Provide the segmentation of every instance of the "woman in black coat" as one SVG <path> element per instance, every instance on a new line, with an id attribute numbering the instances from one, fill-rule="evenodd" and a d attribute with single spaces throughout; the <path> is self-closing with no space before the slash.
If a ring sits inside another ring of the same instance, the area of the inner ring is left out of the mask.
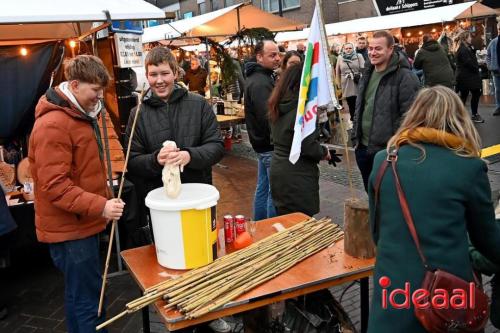
<path id="1" fill-rule="evenodd" d="M 292 164 L 289 159 L 294 133 L 294 127 L 296 118 L 302 68 L 302 63 L 288 67 L 282 74 L 269 99 L 269 115 L 272 141 L 274 145 L 274 149 L 270 172 L 271 193 L 278 215 L 294 212 L 301 212 L 311 216 L 319 212 L 319 173 L 318 164 L 320 160 L 330 160 L 330 154 L 326 147 L 320 145 L 318 125 L 316 127 L 316 131 L 302 141 L 300 157 L 296 163 Z"/>
<path id="2" fill-rule="evenodd" d="M 482 84 L 477 60 L 475 52 L 471 44 L 472 38 L 469 31 L 462 32 L 456 37 L 454 51 L 455 49 L 456 67 L 456 89 L 459 93 L 462 101 L 465 104 L 470 91 L 471 95 L 471 102 L 472 120 L 477 123 L 483 123 L 484 121 L 478 113 L 478 106 L 481 93 Z"/>

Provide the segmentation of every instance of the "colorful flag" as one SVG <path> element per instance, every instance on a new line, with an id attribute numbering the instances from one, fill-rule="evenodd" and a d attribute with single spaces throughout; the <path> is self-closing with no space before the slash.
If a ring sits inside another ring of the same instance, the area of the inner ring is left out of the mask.
<path id="1" fill-rule="evenodd" d="M 301 82 L 296 119 L 294 129 L 294 135 L 290 153 L 289 159 L 292 164 L 296 163 L 300 156 L 301 150 L 301 144 L 304 139 L 315 131 L 317 120 L 317 110 L 318 106 L 326 105 L 332 101 L 332 97 L 330 91 L 327 68 L 328 60 L 325 54 L 323 42 L 321 36 L 320 27 L 323 23 L 316 5 L 311 24 L 303 69 L 301 77 Z"/>

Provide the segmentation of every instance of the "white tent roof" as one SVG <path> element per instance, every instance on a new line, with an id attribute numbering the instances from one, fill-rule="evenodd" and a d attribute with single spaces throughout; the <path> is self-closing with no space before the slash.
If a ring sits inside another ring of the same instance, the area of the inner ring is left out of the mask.
<path id="1" fill-rule="evenodd" d="M 182 20 L 176 21 L 171 23 L 144 29 L 143 43 L 158 41 L 180 37 L 180 36 L 195 37 L 231 36 L 237 33 L 238 29 L 264 27 L 272 31 L 282 31 L 302 29 L 304 25 L 296 22 L 292 20 L 277 16 L 262 10 L 250 4 L 245 4 L 241 3 L 236 5 L 205 14 Z M 239 14 L 239 28 L 238 25 L 238 12 Z"/>
<path id="2" fill-rule="evenodd" d="M 390 15 L 365 18 L 325 25 L 327 36 L 339 34 L 373 31 L 396 28 L 400 28 L 424 25 L 443 22 L 449 22 L 458 19 L 496 15 L 495 10 L 474 1 L 469 2 L 429 9 Z M 278 42 L 284 41 L 308 39 L 308 28 L 301 31 L 280 33 L 275 37 Z"/>
<path id="3" fill-rule="evenodd" d="M 142 0 L 48 0 L 44 1 L 38 0 L 3 1 L 0 4 L 0 40 L 43 39 L 60 39 L 76 37 L 90 28 L 90 22 L 101 22 L 106 21 L 105 10 L 109 11 L 112 20 L 137 20 L 165 18 L 165 13 L 160 9 Z M 81 24 L 77 24 L 82 22 L 89 22 Z"/>

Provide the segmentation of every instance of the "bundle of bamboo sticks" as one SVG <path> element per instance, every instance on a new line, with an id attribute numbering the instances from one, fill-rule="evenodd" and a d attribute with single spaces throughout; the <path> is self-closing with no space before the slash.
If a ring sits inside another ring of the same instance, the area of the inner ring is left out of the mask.
<path id="1" fill-rule="evenodd" d="M 128 313 L 134 312 L 163 298 L 166 302 L 165 308 L 176 308 L 188 319 L 196 318 L 218 308 L 242 294 L 282 273 L 301 261 L 338 241 L 343 238 L 343 230 L 337 225 L 332 223 L 330 219 L 324 219 L 319 220 L 310 219 L 261 240 L 244 249 L 219 258 L 209 265 L 190 271 L 174 279 L 168 280 L 146 289 L 143 296 L 126 304 L 126 310 L 97 327 L 98 330 Z"/>

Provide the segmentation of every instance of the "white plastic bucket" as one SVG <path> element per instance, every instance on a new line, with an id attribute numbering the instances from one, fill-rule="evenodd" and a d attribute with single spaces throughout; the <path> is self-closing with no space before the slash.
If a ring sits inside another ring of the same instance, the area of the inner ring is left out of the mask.
<path id="1" fill-rule="evenodd" d="M 210 264 L 217 256 L 217 239 L 216 206 L 220 196 L 218 191 L 213 185 L 195 183 L 181 184 L 181 191 L 179 197 L 172 199 L 167 196 L 164 187 L 158 188 L 148 193 L 145 200 L 146 205 L 150 210 L 153 231 L 158 262 L 162 266 L 174 269 L 190 269 Z"/>

